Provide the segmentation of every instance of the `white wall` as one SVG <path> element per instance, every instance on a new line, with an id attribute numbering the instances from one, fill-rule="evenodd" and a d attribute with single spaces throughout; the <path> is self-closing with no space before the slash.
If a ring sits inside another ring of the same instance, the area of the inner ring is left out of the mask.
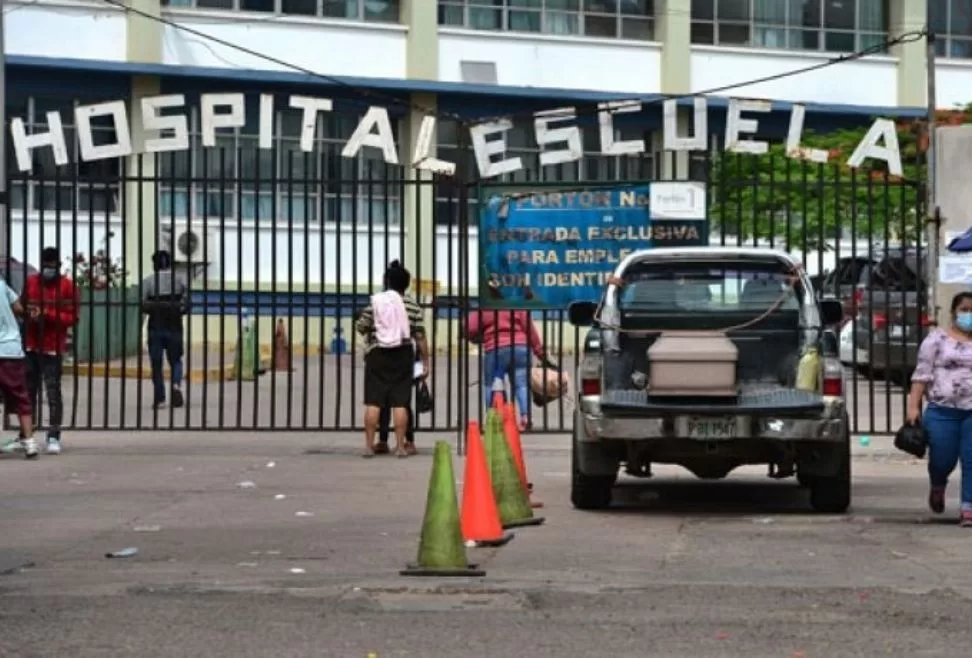
<path id="1" fill-rule="evenodd" d="M 21 1 L 16 3 L 9 0 L 3 3 L 5 50 L 7 54 L 45 57 L 119 61 L 126 61 L 126 20 L 123 11 L 104 3 L 74 2 L 61 2 L 40 4 Z"/>
<path id="2" fill-rule="evenodd" d="M 953 60 L 939 57 L 936 61 L 936 104 L 938 108 L 947 109 L 952 109 L 972 103 L 972 60 Z"/>
<path id="3" fill-rule="evenodd" d="M 291 17 L 255 20 L 251 17 L 234 12 L 170 11 L 165 12 L 166 18 L 190 28 L 233 44 L 239 45 L 322 74 L 387 78 L 405 78 L 406 44 L 406 28 L 399 25 L 372 24 Z M 176 65 L 224 68 L 238 68 L 295 72 L 293 69 L 213 42 L 166 25 L 163 34 L 163 63 Z"/>
<path id="4" fill-rule="evenodd" d="M 897 106 L 897 58 L 885 56 L 873 56 L 863 60 L 844 63 L 774 81 L 740 87 L 713 94 L 720 96 L 768 98 L 777 100 L 879 106 Z M 798 53 L 760 49 L 751 49 L 704 46 L 693 46 L 691 58 L 692 92 L 700 92 L 752 79 L 785 73 L 823 62 L 831 55 Z"/>
<path id="5" fill-rule="evenodd" d="M 495 62 L 497 71 L 497 84 L 514 86 L 583 89 L 613 92 L 660 93 L 660 44 L 634 41 L 556 37 L 547 35 L 523 35 L 504 32 L 474 31 L 443 28 L 439 30 L 439 80 L 450 82 L 461 82 L 460 61 Z"/>

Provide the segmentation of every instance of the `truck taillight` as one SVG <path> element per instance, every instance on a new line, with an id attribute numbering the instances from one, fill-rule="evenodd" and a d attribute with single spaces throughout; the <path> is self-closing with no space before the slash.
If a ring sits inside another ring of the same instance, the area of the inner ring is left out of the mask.
<path id="1" fill-rule="evenodd" d="M 581 381 L 581 394 L 584 396 L 595 396 L 600 395 L 601 387 L 600 378 L 583 378 Z"/>
<path id="2" fill-rule="evenodd" d="M 826 359 L 824 363 L 823 371 L 822 394 L 825 396 L 838 397 L 843 395 L 843 382 L 844 376 L 843 367 L 839 360 L 835 359 Z"/>
<path id="3" fill-rule="evenodd" d="M 888 317 L 883 313 L 873 313 L 872 318 L 872 329 L 876 331 L 880 330 L 886 327 L 888 323 Z"/>

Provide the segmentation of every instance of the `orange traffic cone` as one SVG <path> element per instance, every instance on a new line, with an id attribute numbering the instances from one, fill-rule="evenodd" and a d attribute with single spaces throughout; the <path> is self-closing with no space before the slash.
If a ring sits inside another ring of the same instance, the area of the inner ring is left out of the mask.
<path id="1" fill-rule="evenodd" d="M 516 421 L 514 410 L 511 405 L 507 405 L 504 411 L 504 433 L 510 446 L 520 477 L 527 494 L 531 499 L 531 505 L 534 509 L 544 507 L 542 502 L 532 500 L 532 484 L 528 480 L 520 436 L 519 427 Z"/>
<path id="2" fill-rule="evenodd" d="M 498 509 L 494 495 L 489 467 L 486 461 L 485 452 L 478 423 L 470 421 L 467 431 L 467 450 L 463 488 L 463 495 L 461 515 L 461 525 L 463 536 L 469 546 L 470 542 L 477 546 L 501 546 L 509 542 L 515 535 L 503 532 Z"/>
<path id="3" fill-rule="evenodd" d="M 292 367 L 289 345 L 286 329 L 283 319 L 278 319 L 275 331 L 274 340 L 273 363 L 272 369 L 275 371 L 290 371 Z"/>

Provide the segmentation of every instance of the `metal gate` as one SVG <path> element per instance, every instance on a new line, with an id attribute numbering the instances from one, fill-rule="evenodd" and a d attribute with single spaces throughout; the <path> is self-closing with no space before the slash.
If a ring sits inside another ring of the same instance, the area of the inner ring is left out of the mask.
<path id="1" fill-rule="evenodd" d="M 341 158 L 337 142 L 310 154 L 278 143 L 271 152 L 240 141 L 218 148 L 133 157 L 109 166 L 35 167 L 34 173 L 9 175 L 7 274 L 14 283 L 24 278 L 23 262 L 37 268 L 42 247 L 56 246 L 80 294 L 80 319 L 74 329 L 64 372 L 65 428 L 189 430 L 357 430 L 361 425 L 363 362 L 352 321 L 377 289 L 388 261 L 399 258 L 412 272 L 416 297 L 426 311 L 430 344 L 434 346 L 429 384 L 436 404 L 416 420 L 421 430 L 458 431 L 483 412 L 482 354 L 462 336 L 462 318 L 477 305 L 478 285 L 474 263 L 479 182 L 419 175 L 377 160 Z M 922 230 L 921 152 L 905 142 L 905 177 L 788 159 L 777 146 L 763 156 L 712 151 L 698 154 L 659 152 L 619 157 L 585 157 L 581 163 L 541 168 L 535 161 L 511 181 L 551 187 L 690 179 L 707 184 L 711 243 L 758 245 L 785 249 L 800 256 L 822 292 L 839 296 L 847 309 L 842 345 L 848 363 L 849 400 L 856 433 L 889 433 L 899 425 L 906 404 L 903 390 L 919 341 L 927 329 Z M 150 255 L 157 246 L 171 250 L 189 281 L 191 305 L 185 324 L 184 408 L 153 409 L 151 374 L 140 307 L 141 281 L 152 272 Z M 573 376 L 582 339 L 560 310 L 536 313 L 535 320 L 556 366 Z M 572 426 L 572 402 L 563 400 L 528 410 L 534 431 L 567 432 Z M 239 339 L 249 326 L 260 353 L 254 377 L 249 375 Z"/>

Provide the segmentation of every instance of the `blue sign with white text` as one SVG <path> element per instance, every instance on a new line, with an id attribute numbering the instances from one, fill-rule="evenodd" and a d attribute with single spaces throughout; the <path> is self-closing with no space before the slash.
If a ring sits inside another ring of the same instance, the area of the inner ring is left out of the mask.
<path id="1" fill-rule="evenodd" d="M 649 220 L 649 184 L 629 186 L 550 191 L 539 190 L 517 191 L 511 186 L 508 191 L 490 193 L 483 199 L 480 215 L 480 306 L 486 308 L 565 309 L 571 301 L 599 299 L 612 271 L 630 252 L 654 246 L 683 246 L 705 244 L 704 220 Z"/>

